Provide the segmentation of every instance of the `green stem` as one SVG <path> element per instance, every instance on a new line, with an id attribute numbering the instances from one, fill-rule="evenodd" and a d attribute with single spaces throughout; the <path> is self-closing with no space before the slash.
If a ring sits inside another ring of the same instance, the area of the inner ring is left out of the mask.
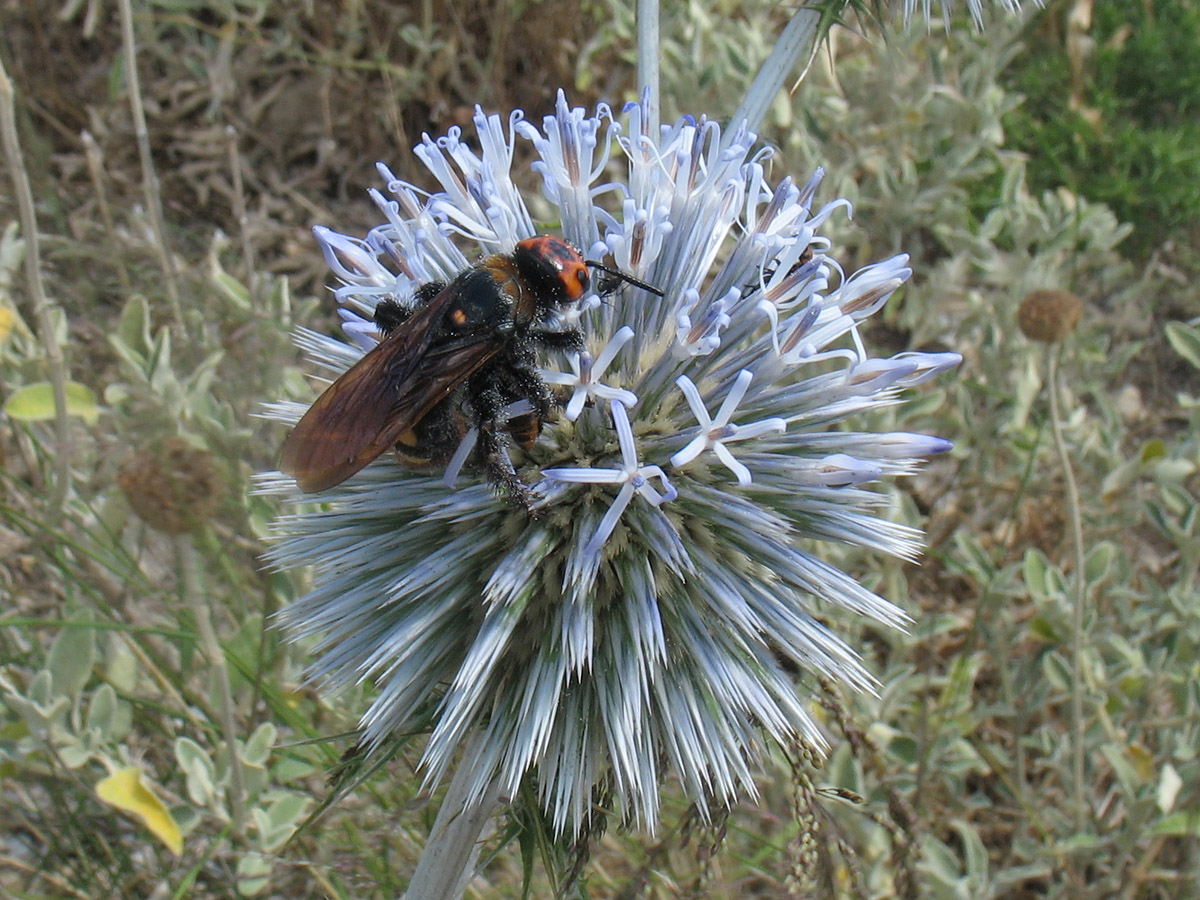
<path id="1" fill-rule="evenodd" d="M 175 548 L 178 560 L 184 597 L 194 616 L 198 633 L 204 652 L 216 674 L 220 696 L 220 708 L 219 715 L 230 760 L 230 787 L 229 796 L 234 832 L 239 835 L 244 834 L 245 816 L 245 790 L 234 713 L 234 703 L 226 656 L 218 640 L 213 624 L 210 606 L 201 599 L 200 576 L 196 550 L 191 537 L 185 534 L 175 537 Z"/>
<path id="2" fill-rule="evenodd" d="M 1049 361 L 1049 390 L 1052 429 L 1055 445 L 1063 472 L 1067 494 L 1069 522 L 1073 541 L 1075 574 L 1072 616 L 1071 651 L 1072 682 L 1071 699 L 1071 720 L 1073 740 L 1073 754 L 1072 758 L 1074 814 L 1076 832 L 1081 833 L 1086 825 L 1085 780 L 1085 728 L 1083 706 L 1084 677 L 1083 650 L 1086 596 L 1086 564 L 1079 494 L 1063 432 L 1059 393 L 1060 387 L 1058 368 L 1060 347 L 1048 347 Z"/>

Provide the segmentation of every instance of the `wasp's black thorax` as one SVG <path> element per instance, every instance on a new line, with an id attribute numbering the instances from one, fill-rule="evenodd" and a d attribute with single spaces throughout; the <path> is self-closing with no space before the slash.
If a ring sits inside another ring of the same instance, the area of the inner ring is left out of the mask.
<path id="1" fill-rule="evenodd" d="M 514 300 L 506 283 L 497 280 L 492 269 L 480 267 L 466 271 L 453 281 L 450 288 L 455 291 L 455 302 L 446 310 L 443 326 L 449 335 L 475 335 L 484 334 L 500 336 L 510 332 L 513 326 Z"/>

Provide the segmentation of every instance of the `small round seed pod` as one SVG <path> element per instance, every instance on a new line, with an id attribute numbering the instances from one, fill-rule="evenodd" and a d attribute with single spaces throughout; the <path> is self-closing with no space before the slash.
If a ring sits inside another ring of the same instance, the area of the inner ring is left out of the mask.
<path id="1" fill-rule="evenodd" d="M 1081 299 L 1071 292 L 1055 289 L 1043 289 L 1030 292 L 1020 304 L 1017 317 L 1019 328 L 1027 338 L 1047 343 L 1054 343 L 1062 340 L 1075 329 L 1081 316 L 1083 304 Z"/>
<path id="2" fill-rule="evenodd" d="M 117 478 L 118 484 L 136 514 L 152 527 L 169 535 L 177 535 L 197 531 L 203 524 L 214 516 L 223 493 L 223 485 L 218 468 L 211 453 L 193 447 L 180 437 L 171 436 L 135 452 L 122 466 Z"/>

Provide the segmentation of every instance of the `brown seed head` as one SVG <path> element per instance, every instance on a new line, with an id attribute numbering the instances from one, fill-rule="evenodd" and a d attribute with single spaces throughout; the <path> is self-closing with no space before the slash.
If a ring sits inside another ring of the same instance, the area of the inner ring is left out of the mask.
<path id="1" fill-rule="evenodd" d="M 1061 341 L 1074 330 L 1081 316 L 1083 303 L 1079 297 L 1067 291 L 1055 289 L 1043 289 L 1030 292 L 1019 305 L 1017 320 L 1021 331 L 1029 339 L 1049 343 Z"/>
<path id="2" fill-rule="evenodd" d="M 117 479 L 119 486 L 137 515 L 153 528 L 171 535 L 193 532 L 214 516 L 223 492 L 223 483 L 211 453 L 194 448 L 180 437 L 168 437 L 136 452 L 122 466 Z"/>

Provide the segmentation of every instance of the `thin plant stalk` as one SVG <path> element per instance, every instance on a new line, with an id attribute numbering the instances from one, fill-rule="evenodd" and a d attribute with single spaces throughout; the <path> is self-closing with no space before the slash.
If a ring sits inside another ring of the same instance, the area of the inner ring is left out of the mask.
<path id="1" fill-rule="evenodd" d="M 200 575 L 196 552 L 191 535 L 183 534 L 175 538 L 175 549 L 185 601 L 192 610 L 202 647 L 216 674 L 218 684 L 221 726 L 228 749 L 230 764 L 230 785 L 229 796 L 234 832 L 240 835 L 244 832 L 245 818 L 245 789 L 237 738 L 237 728 L 233 713 L 234 705 L 227 661 L 214 629 L 210 606 L 204 602 L 200 588 Z"/>
<path id="2" fill-rule="evenodd" d="M 183 319 L 174 263 L 167 240 L 158 181 L 153 165 L 147 125 L 140 90 L 132 9 L 130 0 L 120 0 L 119 4 L 126 71 L 137 144 L 143 177 L 143 187 L 160 262 L 164 273 L 173 319 L 177 327 L 183 328 Z"/>
<path id="3" fill-rule="evenodd" d="M 1067 493 L 1067 507 L 1073 544 L 1075 573 L 1072 609 L 1071 658 L 1072 678 L 1071 703 L 1073 793 L 1074 819 L 1076 831 L 1081 833 L 1086 824 L 1085 807 L 1085 731 L 1083 707 L 1083 642 L 1085 622 L 1086 589 L 1085 552 L 1078 490 L 1064 436 L 1059 395 L 1060 389 L 1058 365 L 1061 348 L 1050 347 L 1047 351 L 1049 356 L 1048 375 L 1052 430 L 1056 449 L 1062 469 Z"/>
<path id="4" fill-rule="evenodd" d="M 819 9 L 799 8 L 781 33 L 768 57 L 756 75 L 744 98 L 730 120 L 732 127 L 725 131 L 725 141 L 730 140 L 740 124 L 744 123 L 748 129 L 755 132 L 759 131 L 769 108 L 788 77 L 801 59 L 806 60 L 801 79 L 815 55 L 823 16 Z"/>
<path id="5" fill-rule="evenodd" d="M 48 508 L 50 520 L 57 520 L 61 514 L 70 487 L 71 455 L 70 423 L 67 408 L 67 368 L 54 324 L 53 305 L 46 295 L 41 276 L 40 246 L 35 206 L 17 130 L 13 87 L 5 68 L 0 60 L 0 128 L 7 162 L 12 176 L 25 243 L 24 261 L 29 294 L 37 327 L 47 360 L 55 405 L 55 480 Z"/>
<path id="6" fill-rule="evenodd" d="M 252 299 L 257 296 L 257 279 L 255 273 L 255 265 L 254 248 L 250 238 L 248 226 L 248 217 L 236 130 L 231 126 L 227 126 L 226 132 L 233 189 L 233 209 L 238 226 L 246 278 Z"/>
<path id="7" fill-rule="evenodd" d="M 94 137 L 85 129 L 81 136 L 90 177 L 92 181 L 98 208 L 104 224 L 104 230 L 109 256 L 115 266 L 123 295 L 128 296 L 132 291 L 132 282 L 116 244 L 116 228 L 104 186 L 104 175 L 102 152 Z"/>
<path id="8" fill-rule="evenodd" d="M 638 0 L 637 13 L 637 57 L 639 94 L 645 96 L 650 114 L 648 124 L 651 134 L 657 134 L 661 116 L 660 103 L 660 69 L 659 56 L 660 34 L 660 6 L 657 0 Z"/>

